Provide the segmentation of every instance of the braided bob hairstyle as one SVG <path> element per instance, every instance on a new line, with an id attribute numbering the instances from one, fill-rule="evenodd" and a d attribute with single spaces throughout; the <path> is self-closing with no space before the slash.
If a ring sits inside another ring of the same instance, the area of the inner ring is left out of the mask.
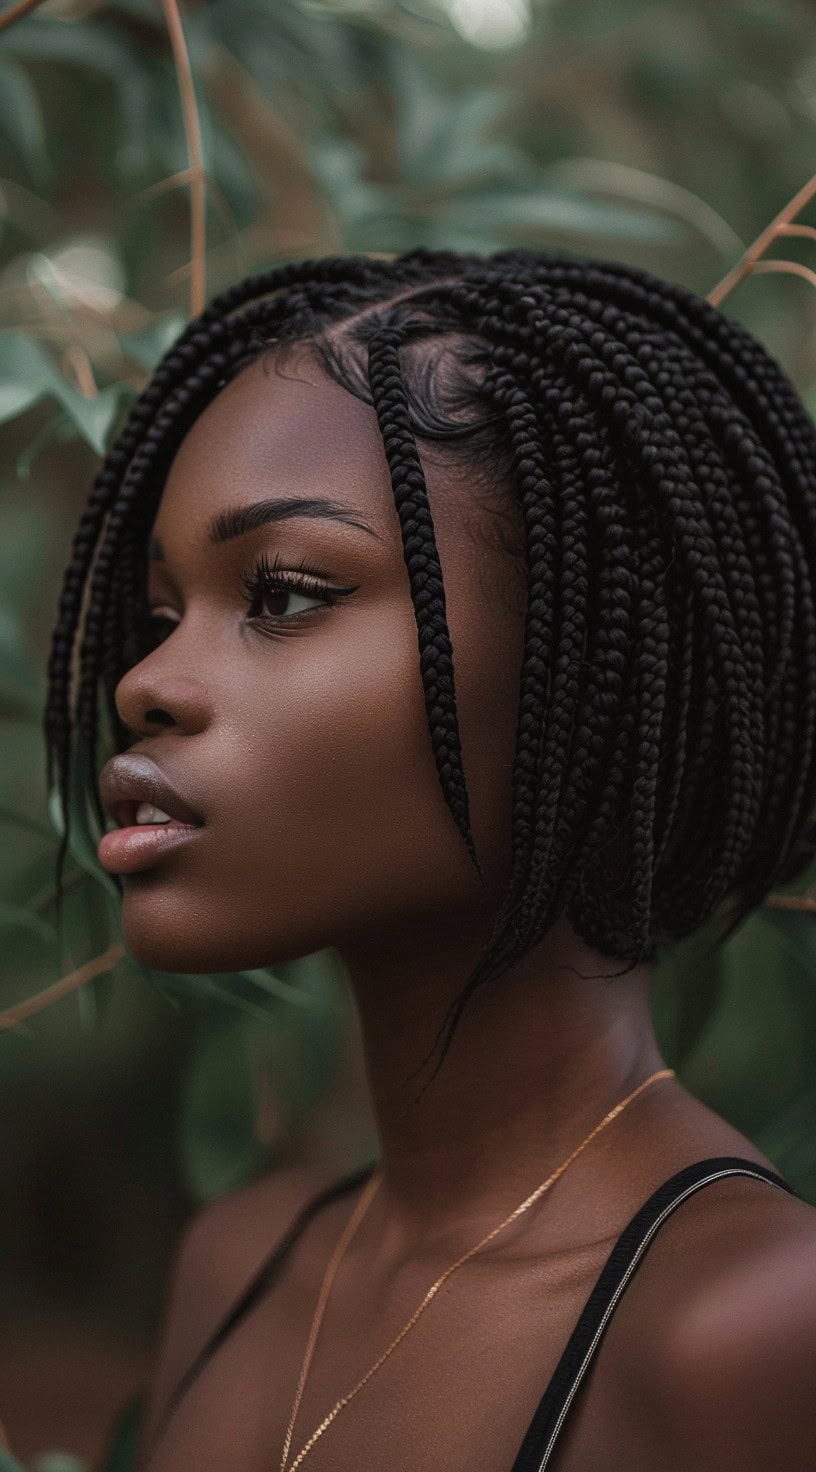
<path id="1" fill-rule="evenodd" d="M 224 385 L 261 354 L 307 340 L 327 373 L 376 411 L 390 475 L 414 607 L 430 737 L 445 800 L 478 872 L 461 751 L 444 589 L 418 442 L 438 441 L 458 462 L 488 471 L 521 525 L 527 573 L 527 602 L 513 772 L 511 881 L 476 969 L 449 1010 L 445 1049 L 472 989 L 515 964 L 564 911 L 584 942 L 634 968 L 664 940 L 688 935 L 732 901 L 730 933 L 778 882 L 798 878 L 814 857 L 816 785 L 816 431 L 787 376 L 752 335 L 689 290 L 623 264 L 545 252 L 504 251 L 485 257 L 419 249 L 395 257 L 351 256 L 302 261 L 246 279 L 218 296 L 166 352 L 102 463 L 73 543 L 50 654 L 45 722 L 49 791 L 57 768 L 64 829 L 57 865 L 58 891 L 67 844 L 73 776 L 72 727 L 78 731 L 82 787 L 105 828 L 95 768 L 100 683 L 117 750 L 130 744 L 113 702 L 117 682 L 137 658 L 145 604 L 147 538 L 171 461 L 188 429 Z M 85 604 L 79 661 L 72 657 Z"/>

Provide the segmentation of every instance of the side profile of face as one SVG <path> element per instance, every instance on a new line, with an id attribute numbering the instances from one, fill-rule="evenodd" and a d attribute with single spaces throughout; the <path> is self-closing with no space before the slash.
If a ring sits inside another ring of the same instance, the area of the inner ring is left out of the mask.
<path id="1" fill-rule="evenodd" d="M 164 559 L 150 558 L 149 609 L 161 619 L 159 643 L 121 678 L 116 694 L 118 711 L 134 738 L 130 749 L 150 756 L 206 822 L 200 834 L 149 869 L 123 877 L 122 926 L 127 946 L 144 964 L 168 971 L 214 972 L 273 965 L 332 945 L 353 952 L 355 944 L 399 946 L 401 936 L 443 936 L 486 926 L 509 875 L 511 775 L 524 623 L 524 565 L 508 553 L 499 529 L 502 488 L 494 500 L 474 492 L 474 473 L 443 456 L 422 453 L 443 576 L 472 828 L 485 879 L 479 880 L 444 799 L 436 771 L 419 668 L 417 632 L 397 513 L 375 412 L 326 376 L 304 344 L 279 364 L 273 357 L 257 360 L 227 385 L 192 426 L 173 460 L 152 530 Z M 313 566 L 329 589 L 354 589 L 331 603 L 309 594 L 279 592 L 251 612 L 241 582 L 263 554 L 281 570 Z M 210 524 L 228 509 L 292 498 L 331 503 L 350 518 L 291 516 L 213 544 Z"/>

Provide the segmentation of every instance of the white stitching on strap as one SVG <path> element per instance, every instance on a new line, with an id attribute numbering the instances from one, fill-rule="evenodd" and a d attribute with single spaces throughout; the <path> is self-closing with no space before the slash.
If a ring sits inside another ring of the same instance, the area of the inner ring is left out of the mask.
<path id="1" fill-rule="evenodd" d="M 620 1297 L 652 1238 L 663 1222 L 684 1200 L 705 1185 L 722 1177 L 732 1175 L 742 1175 L 763 1181 L 781 1190 L 783 1186 L 745 1167 L 730 1167 L 708 1175 L 693 1183 L 667 1205 L 649 1228 L 637 1249 L 609 1303 L 574 1379 L 536 1472 L 544 1472 L 570 1406 L 587 1370 L 590 1361 L 608 1321 Z"/>

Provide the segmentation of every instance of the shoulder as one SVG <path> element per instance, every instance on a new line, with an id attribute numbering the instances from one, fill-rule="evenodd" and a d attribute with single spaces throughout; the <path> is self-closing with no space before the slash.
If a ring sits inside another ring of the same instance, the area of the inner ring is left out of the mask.
<path id="1" fill-rule="evenodd" d="M 163 1317 L 153 1374 L 149 1385 L 141 1435 L 142 1450 L 151 1445 L 154 1432 L 173 1389 L 233 1303 L 308 1200 L 330 1183 L 319 1171 L 308 1165 L 282 1168 L 216 1199 L 195 1213 L 180 1236 L 170 1264 Z"/>
<path id="2" fill-rule="evenodd" d="M 693 1466 L 700 1472 L 724 1472 L 732 1467 L 743 1472 L 812 1472 L 816 1464 L 816 1402 L 813 1367 L 816 1360 L 816 1210 L 800 1200 L 750 1182 L 731 1181 L 715 1203 L 706 1190 L 690 1206 L 696 1219 L 682 1223 L 678 1212 L 672 1265 L 664 1253 L 659 1303 L 650 1292 L 650 1324 L 644 1316 L 638 1357 L 649 1387 L 656 1441 L 682 1449 L 679 1465 Z"/>

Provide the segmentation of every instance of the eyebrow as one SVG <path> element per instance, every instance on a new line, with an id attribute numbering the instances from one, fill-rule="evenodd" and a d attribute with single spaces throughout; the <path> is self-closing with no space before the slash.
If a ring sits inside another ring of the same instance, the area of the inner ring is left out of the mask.
<path id="1" fill-rule="evenodd" d="M 283 497 L 225 508 L 214 517 L 208 526 L 208 540 L 211 545 L 219 545 L 252 532 L 265 525 L 295 518 L 336 520 L 357 528 L 381 541 L 378 533 L 364 521 L 354 509 L 326 499 Z M 161 562 L 166 561 L 163 545 L 158 537 L 152 535 L 149 545 L 149 560 Z"/>

